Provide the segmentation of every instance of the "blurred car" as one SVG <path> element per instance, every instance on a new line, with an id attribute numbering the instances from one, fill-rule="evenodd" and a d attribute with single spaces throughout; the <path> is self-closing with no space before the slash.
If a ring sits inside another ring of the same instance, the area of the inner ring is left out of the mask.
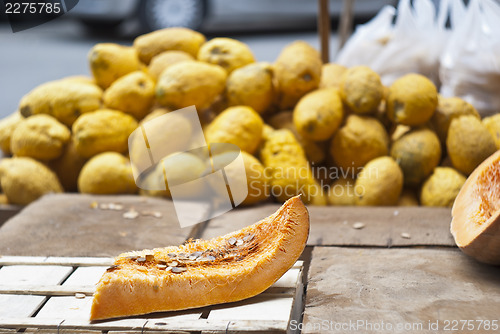
<path id="1" fill-rule="evenodd" d="M 182 26 L 197 30 L 202 30 L 209 26 L 229 24 L 236 24 L 241 28 L 247 29 L 269 27 L 277 24 L 295 26 L 299 22 L 311 21 L 317 16 L 317 0 L 177 0 L 81 0 L 78 4 L 69 14 L 77 18 L 92 29 L 107 29 L 115 27 L 128 20 L 138 19 L 143 29 L 149 31 L 175 26 Z M 355 0 L 354 5 L 354 16 L 359 17 L 366 17 L 373 16 L 386 4 L 396 5 L 397 1 L 383 0 Z M 343 4 L 342 0 L 330 0 L 330 14 L 334 17 L 340 15 Z"/>

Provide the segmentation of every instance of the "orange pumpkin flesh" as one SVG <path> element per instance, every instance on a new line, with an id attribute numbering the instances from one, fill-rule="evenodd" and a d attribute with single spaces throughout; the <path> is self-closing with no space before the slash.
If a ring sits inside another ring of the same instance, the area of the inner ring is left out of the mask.
<path id="1" fill-rule="evenodd" d="M 497 151 L 477 167 L 474 171 L 468 178 L 456 198 L 452 210 L 452 215 L 451 232 L 455 239 L 456 244 L 465 253 L 482 262 L 495 265 L 500 265 L 500 151 Z"/>
<path id="2" fill-rule="evenodd" d="M 114 265 L 106 271 L 97 285 L 92 305 L 90 319 L 97 320 L 165 311 L 180 310 L 200 307 L 208 305 L 237 301 L 257 295 L 268 288 L 293 266 L 305 247 L 309 231 L 309 216 L 306 208 L 298 196 L 289 200 L 271 216 L 241 230 L 209 240 L 194 240 L 183 245 L 121 254 L 115 260 Z M 184 272 L 176 273 L 172 272 L 172 261 L 178 261 L 176 268 L 185 268 Z M 192 260 L 186 259 L 192 253 Z"/>

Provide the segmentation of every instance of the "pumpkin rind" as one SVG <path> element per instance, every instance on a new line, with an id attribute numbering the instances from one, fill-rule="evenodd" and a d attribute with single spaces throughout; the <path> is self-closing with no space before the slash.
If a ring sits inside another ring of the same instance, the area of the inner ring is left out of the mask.
<path id="1" fill-rule="evenodd" d="M 309 234 L 309 216 L 306 208 L 298 196 L 289 200 L 272 215 L 252 225 L 235 232 L 209 240 L 194 240 L 183 245 L 121 254 L 115 260 L 114 266 L 103 275 L 97 286 L 92 305 L 90 319 L 97 320 L 165 311 L 181 310 L 237 301 L 252 297 L 264 291 L 282 276 L 288 269 L 292 267 L 303 251 Z M 179 273 L 168 272 L 158 267 L 157 263 L 168 263 L 170 254 L 190 253 L 210 251 L 216 259 L 212 261 L 188 261 L 184 263 L 186 271 Z M 231 245 L 234 239 L 242 241 L 248 239 L 240 245 Z M 142 261 L 147 254 L 151 255 L 148 260 Z M 140 264 L 134 257 L 142 257 Z"/>
<path id="2" fill-rule="evenodd" d="M 450 229 L 457 245 L 463 252 L 481 262 L 496 265 L 500 265 L 500 151 L 497 151 L 478 166 L 468 178 L 456 198 L 452 210 L 452 220 Z"/>

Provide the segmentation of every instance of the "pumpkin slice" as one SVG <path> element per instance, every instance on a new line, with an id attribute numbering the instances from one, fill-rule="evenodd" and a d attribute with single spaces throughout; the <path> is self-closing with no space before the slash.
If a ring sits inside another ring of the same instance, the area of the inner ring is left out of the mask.
<path id="1" fill-rule="evenodd" d="M 478 166 L 468 178 L 457 196 L 452 209 L 452 213 L 451 232 L 455 239 L 456 244 L 465 253 L 484 263 L 500 265 L 500 151 L 497 151 Z"/>
<path id="2" fill-rule="evenodd" d="M 272 215 L 252 225 L 235 232 L 209 240 L 196 240 L 188 242 L 184 245 L 125 253 L 118 256 L 111 267 L 106 271 L 97 285 L 92 304 L 90 319 L 96 320 L 143 314 L 154 312 L 189 309 L 215 304 L 238 301 L 257 295 L 268 288 L 293 266 L 305 247 L 309 231 L 309 216 L 306 208 L 298 196 L 290 199 Z"/>

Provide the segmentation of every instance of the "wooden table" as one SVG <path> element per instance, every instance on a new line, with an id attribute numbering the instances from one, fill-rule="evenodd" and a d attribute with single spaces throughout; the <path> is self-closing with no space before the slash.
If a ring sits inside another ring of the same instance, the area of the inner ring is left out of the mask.
<path id="1" fill-rule="evenodd" d="M 493 325 L 486 329 L 494 320 L 500 327 L 500 268 L 481 264 L 467 257 L 457 248 L 449 231 L 451 217 L 449 208 L 399 207 L 377 207 L 369 208 L 347 207 L 310 207 L 311 228 L 305 260 L 308 272 L 304 316 L 300 323 L 291 324 L 291 329 L 302 328 L 302 333 L 489 333 L 499 333 Z M 230 212 L 211 221 L 203 232 L 203 237 L 211 237 L 243 227 L 277 210 L 278 205 L 265 205 Z"/>
<path id="2" fill-rule="evenodd" d="M 500 268 L 480 264 L 464 255 L 456 248 L 449 232 L 450 210 L 441 208 L 390 207 L 386 208 L 310 207 L 311 229 L 307 247 L 294 273 L 288 273 L 286 290 L 274 287 L 275 291 L 288 291 L 286 295 L 277 295 L 271 291 L 241 304 L 231 304 L 185 313 L 173 312 L 123 320 L 119 323 L 90 327 L 80 320 L 66 320 L 60 328 L 60 332 L 98 333 L 104 330 L 132 333 L 151 332 L 164 328 L 168 322 L 174 332 L 225 333 L 227 324 L 231 322 L 227 332 L 259 332 L 320 333 L 326 332 L 337 333 L 436 333 L 494 333 L 499 331 L 486 330 L 484 324 L 500 318 Z M 52 333 L 57 317 L 45 318 L 52 312 L 60 315 L 60 300 L 49 293 L 65 293 L 64 302 L 77 308 L 74 294 L 79 289 L 91 295 L 92 288 L 83 289 L 81 285 L 92 285 L 103 270 L 95 261 L 109 261 L 109 257 L 131 249 L 149 248 L 181 243 L 189 237 L 211 238 L 247 226 L 274 212 L 279 204 L 267 204 L 234 210 L 194 228 L 180 229 L 170 201 L 132 196 L 89 196 L 61 194 L 47 196 L 29 206 L 0 228 L 0 265 L 0 296 L 12 296 L 19 292 L 12 285 L 13 276 L 2 281 L 2 275 L 18 261 L 17 265 L 41 266 L 51 273 L 38 291 L 31 283 L 24 291 L 41 294 L 36 296 L 16 295 L 16 299 L 32 297 L 38 309 L 24 314 L 24 318 L 14 318 L 8 323 L 0 308 L 0 331 L 13 332 L 5 326 L 19 325 L 24 321 L 33 321 L 31 333 Z M 122 214 L 131 208 L 142 213 L 161 212 L 161 219 L 148 214 L 140 215 L 135 219 L 124 219 Z M 71 261 L 71 257 L 85 257 L 77 261 L 92 261 L 86 265 L 81 263 L 56 264 L 53 256 L 62 257 L 58 261 Z M 100 205 L 122 204 L 121 210 L 100 209 Z M 82 266 L 98 269 L 85 269 L 92 278 L 79 277 Z M 451 331 L 464 326 L 473 326 L 474 330 Z M 185 322 L 164 320 L 187 316 Z M 286 318 L 278 312 L 286 304 Z M 27 256 L 39 256 L 32 264 Z M 77 287 L 63 287 L 78 281 Z"/>

